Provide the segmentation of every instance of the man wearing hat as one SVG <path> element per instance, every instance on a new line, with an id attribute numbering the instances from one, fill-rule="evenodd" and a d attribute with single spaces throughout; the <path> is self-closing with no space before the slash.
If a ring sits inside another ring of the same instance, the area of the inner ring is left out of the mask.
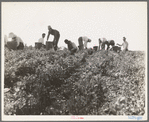
<path id="1" fill-rule="evenodd" d="M 24 43 L 21 38 L 16 35 L 12 32 L 10 33 L 9 34 L 9 38 L 13 39 L 10 41 L 14 42 L 12 41 L 17 42 L 17 46 L 16 44 L 17 49 L 24 49 Z"/>
<path id="2" fill-rule="evenodd" d="M 49 32 L 48 30 L 47 41 L 48 41 L 50 34 L 54 36 L 53 42 L 54 50 L 56 51 L 58 47 L 57 45 L 60 37 L 60 35 L 59 31 L 58 31 L 54 29 L 53 30 L 51 26 L 48 26 L 48 28 Z"/>
<path id="3" fill-rule="evenodd" d="M 127 42 L 125 37 L 123 37 L 123 41 L 122 45 L 118 44 L 116 45 L 123 46 L 123 50 L 124 52 L 128 51 L 128 42 Z"/>

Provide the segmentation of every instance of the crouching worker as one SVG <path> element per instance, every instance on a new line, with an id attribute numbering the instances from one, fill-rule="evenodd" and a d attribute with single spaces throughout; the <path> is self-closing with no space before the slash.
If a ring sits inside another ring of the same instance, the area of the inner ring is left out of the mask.
<path id="1" fill-rule="evenodd" d="M 76 47 L 75 43 L 72 42 L 66 39 L 64 41 L 67 45 L 71 55 L 75 55 L 73 54 L 76 53 L 77 49 L 77 45 Z"/>
<path id="2" fill-rule="evenodd" d="M 12 38 L 11 42 L 17 42 L 17 46 L 16 44 L 17 50 L 21 50 L 24 49 L 24 44 L 21 38 L 17 36 L 13 33 L 11 33 L 13 32 L 9 33 L 9 38 Z"/>
<path id="3" fill-rule="evenodd" d="M 83 38 L 82 36 L 82 41 L 84 41 L 84 48 L 87 49 L 87 43 L 92 41 L 90 40 L 92 39 L 87 38 L 89 37 L 84 36 Z"/>

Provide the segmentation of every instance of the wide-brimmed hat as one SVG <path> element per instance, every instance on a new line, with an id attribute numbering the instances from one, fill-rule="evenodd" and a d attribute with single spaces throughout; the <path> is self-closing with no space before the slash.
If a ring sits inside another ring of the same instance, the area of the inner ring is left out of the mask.
<path id="1" fill-rule="evenodd" d="M 13 38 L 17 36 L 12 32 L 10 32 L 8 38 Z"/>

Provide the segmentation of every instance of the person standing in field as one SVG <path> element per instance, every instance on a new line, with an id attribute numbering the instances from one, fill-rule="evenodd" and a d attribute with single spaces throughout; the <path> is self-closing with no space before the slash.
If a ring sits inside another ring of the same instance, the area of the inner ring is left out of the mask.
<path id="1" fill-rule="evenodd" d="M 124 52 L 128 51 L 128 42 L 127 42 L 125 37 L 123 37 L 123 41 L 122 45 L 118 44 L 116 45 L 123 46 L 123 50 Z"/>
<path id="2" fill-rule="evenodd" d="M 47 41 L 48 41 L 50 34 L 54 36 L 53 43 L 53 45 L 55 52 L 58 48 L 57 44 L 58 46 L 58 40 L 59 42 L 60 35 L 59 31 L 58 31 L 54 29 L 53 30 L 51 26 L 48 26 L 48 30 Z"/>
<path id="3" fill-rule="evenodd" d="M 44 32 L 42 35 L 42 38 L 39 39 L 38 42 L 42 43 L 43 48 L 44 46 L 44 39 L 46 34 Z"/>
<path id="4" fill-rule="evenodd" d="M 72 42 L 66 39 L 64 41 L 67 45 L 68 46 L 68 50 L 69 50 L 71 55 L 75 55 L 73 54 L 77 52 L 77 45 L 76 47 L 75 43 Z"/>

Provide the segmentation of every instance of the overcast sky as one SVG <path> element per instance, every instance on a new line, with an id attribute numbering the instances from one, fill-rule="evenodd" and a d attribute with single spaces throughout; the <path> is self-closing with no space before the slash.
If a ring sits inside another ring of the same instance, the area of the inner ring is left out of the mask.
<path id="1" fill-rule="evenodd" d="M 24 42 L 28 46 L 35 46 L 35 42 L 37 42 L 39 38 L 41 38 L 42 33 L 46 33 L 45 41 L 46 41 L 48 32 L 47 26 L 50 25 L 54 29 L 58 30 L 60 33 L 60 38 L 58 46 L 66 46 L 63 40 L 67 39 L 73 41 L 78 47 L 78 38 L 81 36 L 85 36 L 89 37 L 92 41 L 91 43 L 88 43 L 88 48 L 98 44 L 98 39 L 103 37 L 109 40 L 115 40 L 116 43 L 123 43 L 123 39 L 124 35 L 129 44 L 129 50 L 145 50 L 147 47 L 147 2 L 2 2 L 2 40 L 4 40 L 4 35 L 8 35 L 10 32 L 14 32 L 17 36 L 21 37 Z M 53 37 L 51 34 L 49 41 L 53 41 Z"/>

